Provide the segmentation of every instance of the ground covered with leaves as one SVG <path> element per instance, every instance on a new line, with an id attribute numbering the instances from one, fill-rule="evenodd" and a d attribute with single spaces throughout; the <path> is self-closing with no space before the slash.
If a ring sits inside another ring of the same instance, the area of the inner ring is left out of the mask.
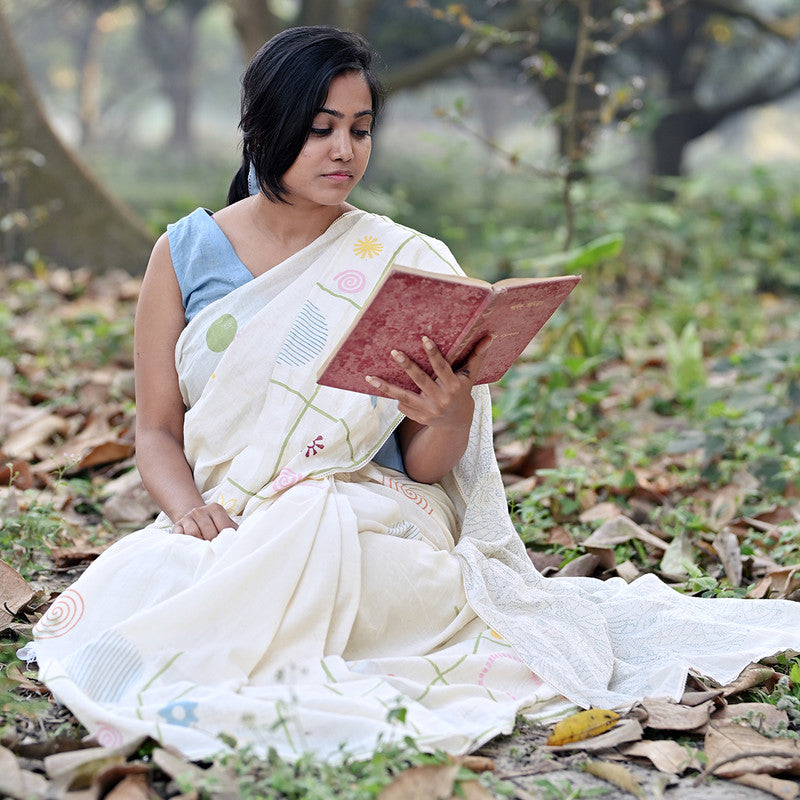
<path id="1" fill-rule="evenodd" d="M 56 704 L 17 651 L 30 639 L 31 626 L 57 595 L 108 543 L 149 521 L 156 511 L 138 479 L 133 460 L 132 319 L 139 282 L 127 275 L 71 272 L 38 265 L 3 265 L 0 274 L 0 710 L 0 796 L 26 797 L 391 798 L 464 797 L 570 798 L 605 797 L 768 797 L 797 797 L 800 764 L 800 662 L 790 657 L 750 667 L 732 686 L 718 687 L 693 678 L 681 703 L 647 701 L 621 718 L 579 719 L 565 741 L 520 720 L 514 735 L 488 744 L 476 758 L 461 761 L 416 751 L 412 742 L 379 750 L 370 761 L 350 761 L 332 768 L 306 759 L 292 765 L 239 750 L 211 764 L 192 765 L 148 741 L 129 753 L 97 748 L 68 711 Z M 514 520 L 535 564 L 546 575 L 620 576 L 627 581 L 651 571 L 681 592 L 706 596 L 799 599 L 800 586 L 800 296 L 777 272 L 764 273 L 755 257 L 734 265 L 685 261 L 686 236 L 668 238 L 679 221 L 662 218 L 637 245 L 636 257 L 591 263 L 578 290 L 500 385 L 494 387 L 498 454 Z M 579 257 L 558 267 L 582 271 Z"/>

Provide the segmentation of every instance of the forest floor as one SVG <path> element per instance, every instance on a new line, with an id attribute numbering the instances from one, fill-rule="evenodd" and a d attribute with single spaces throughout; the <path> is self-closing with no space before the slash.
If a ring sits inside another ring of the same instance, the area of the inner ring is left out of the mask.
<path id="1" fill-rule="evenodd" d="M 94 278 L 90 273 L 6 265 L 0 273 L 0 738 L 0 798 L 287 797 L 418 798 L 460 796 L 550 800 L 588 798 L 795 798 L 800 792 L 800 662 L 791 656 L 751 667 L 732 685 L 720 688 L 693 678 L 681 703 L 645 702 L 594 736 L 597 720 L 577 722 L 579 742 L 546 745 L 552 731 L 520 721 L 513 734 L 488 743 L 477 755 L 487 758 L 454 763 L 441 754 L 388 753 L 367 767 L 351 765 L 335 774 L 320 766 L 257 762 L 245 752 L 202 766 L 189 764 L 149 741 L 125 753 L 84 741 L 85 731 L 37 680 L 36 667 L 17 657 L 36 620 L 62 590 L 113 540 L 146 524 L 156 512 L 134 469 L 131 332 L 138 281 L 120 272 Z M 554 322 L 552 336 L 570 343 L 570 350 L 524 364 L 496 390 L 497 450 L 513 516 L 534 563 L 546 575 L 636 576 L 651 571 L 681 591 L 705 596 L 797 599 L 800 582 L 800 350 L 800 300 L 763 294 L 757 299 L 761 332 L 758 342 L 708 341 L 688 324 L 677 335 L 626 334 L 627 345 L 568 334 L 573 321 Z"/>

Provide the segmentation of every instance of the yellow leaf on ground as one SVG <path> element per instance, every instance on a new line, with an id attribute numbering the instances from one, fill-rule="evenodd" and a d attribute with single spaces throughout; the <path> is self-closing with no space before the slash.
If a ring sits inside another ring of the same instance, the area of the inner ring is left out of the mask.
<path id="1" fill-rule="evenodd" d="M 546 742 L 549 746 L 557 746 L 590 738 L 598 735 L 612 728 L 620 718 L 618 713 L 611 710 L 601 709 L 589 709 L 570 716 L 556 724 Z"/>
<path id="2" fill-rule="evenodd" d="M 623 765 L 611 762 L 599 761 L 589 761 L 584 766 L 584 771 L 613 784 L 635 796 L 641 800 L 645 800 L 645 793 L 641 785 L 632 773 Z"/>

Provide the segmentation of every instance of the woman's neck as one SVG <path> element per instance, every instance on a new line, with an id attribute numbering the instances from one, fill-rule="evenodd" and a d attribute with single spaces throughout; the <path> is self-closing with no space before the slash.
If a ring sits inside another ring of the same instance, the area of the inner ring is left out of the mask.
<path id="1" fill-rule="evenodd" d="M 283 246 L 290 246 L 299 242 L 309 243 L 323 233 L 334 221 L 347 212 L 353 210 L 353 206 L 343 203 L 333 206 L 316 205 L 306 208 L 302 208 L 278 201 L 272 201 L 260 194 L 249 199 L 250 206 L 248 210 L 253 226 L 264 235 Z"/>

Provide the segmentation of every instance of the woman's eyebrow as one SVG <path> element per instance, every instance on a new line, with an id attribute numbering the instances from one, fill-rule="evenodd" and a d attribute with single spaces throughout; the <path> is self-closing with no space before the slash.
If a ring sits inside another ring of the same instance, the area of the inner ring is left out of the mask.
<path id="1" fill-rule="evenodd" d="M 341 119 L 345 116 L 342 112 L 324 107 L 318 109 L 317 113 L 325 113 L 337 118 Z M 370 109 L 357 112 L 353 115 L 356 119 L 365 116 L 369 116 L 374 117 L 374 112 Z"/>

